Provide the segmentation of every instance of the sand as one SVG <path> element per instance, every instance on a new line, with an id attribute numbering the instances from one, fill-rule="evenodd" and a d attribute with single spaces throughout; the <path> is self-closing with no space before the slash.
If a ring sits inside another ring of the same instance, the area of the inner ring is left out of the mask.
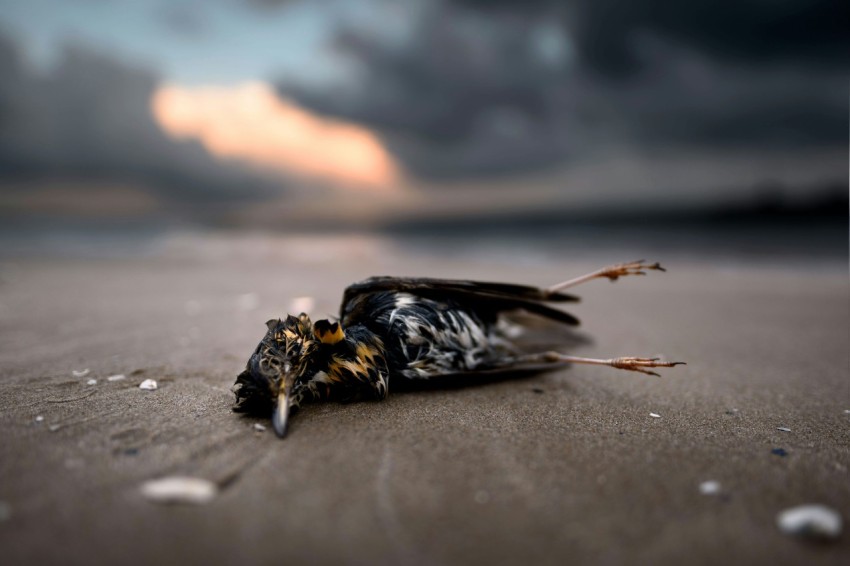
<path id="1" fill-rule="evenodd" d="M 791 266 L 674 259 L 669 273 L 581 287 L 583 302 L 572 309 L 593 341 L 574 352 L 586 356 L 663 354 L 689 363 L 657 378 L 605 368 L 575 366 L 549 374 L 458 389 L 393 394 L 384 402 L 310 407 L 295 416 L 285 441 L 253 426 L 269 422 L 232 414 L 230 385 L 265 329 L 264 320 L 284 314 L 294 296 L 315 298 L 314 318 L 335 313 L 345 284 L 372 274 L 455 276 L 547 284 L 600 266 L 587 258 L 563 266 L 516 257 L 469 259 L 406 251 L 367 238 L 340 250 L 320 243 L 285 248 L 252 242 L 198 249 L 192 243 L 170 244 L 148 255 L 106 259 L 7 259 L 0 273 L 0 560 L 5 564 L 195 563 L 498 564 L 824 564 L 850 561 L 850 533 L 833 543 L 815 544 L 784 535 L 775 527 L 778 512 L 801 503 L 823 503 L 850 519 L 850 328 L 846 265 Z M 167 506 L 146 500 L 139 489 L 144 482 L 176 474 L 215 481 L 221 492 L 207 504 Z M 719 493 L 701 494 L 701 482 L 719 481 Z M 155 392 L 137 388 L 145 378 L 159 382 Z"/>

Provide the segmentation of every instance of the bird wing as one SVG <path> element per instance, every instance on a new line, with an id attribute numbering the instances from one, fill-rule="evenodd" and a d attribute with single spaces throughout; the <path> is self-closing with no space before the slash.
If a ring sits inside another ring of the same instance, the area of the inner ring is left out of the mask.
<path id="1" fill-rule="evenodd" d="M 577 325 L 579 321 L 573 315 L 550 307 L 544 304 L 548 302 L 575 302 L 580 300 L 575 296 L 524 285 L 464 280 L 378 276 L 351 285 L 345 289 L 341 307 L 341 319 L 346 326 L 361 320 L 370 314 L 364 310 L 368 303 L 364 298 L 377 293 L 400 292 L 443 302 L 452 302 L 473 310 L 483 317 L 495 316 L 502 312 L 522 310 L 568 325 Z"/>

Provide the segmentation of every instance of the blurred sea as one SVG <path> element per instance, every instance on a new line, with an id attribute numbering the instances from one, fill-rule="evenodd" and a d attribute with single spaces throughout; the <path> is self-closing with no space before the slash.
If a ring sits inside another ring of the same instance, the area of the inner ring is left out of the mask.
<path id="1" fill-rule="evenodd" d="M 500 222 L 465 225 L 448 224 L 396 226 L 382 230 L 354 231 L 277 232 L 221 229 L 163 223 L 88 225 L 78 222 L 49 222 L 3 223 L 0 227 L 0 259 L 111 259 L 147 257 L 178 258 L 182 257 L 266 259 L 317 262 L 345 259 L 381 260 L 400 254 L 459 261 L 529 265 L 585 260 L 604 263 L 637 259 L 680 260 L 729 264 L 799 265 L 846 268 L 848 260 L 848 227 L 846 222 L 814 220 L 810 222 L 751 222 L 743 223 L 681 222 L 624 223 L 611 221 L 562 223 Z"/>

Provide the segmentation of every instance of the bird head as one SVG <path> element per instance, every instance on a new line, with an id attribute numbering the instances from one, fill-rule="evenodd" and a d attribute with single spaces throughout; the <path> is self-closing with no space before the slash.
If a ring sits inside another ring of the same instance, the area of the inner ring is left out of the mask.
<path id="1" fill-rule="evenodd" d="M 285 320 L 273 319 L 266 322 L 267 332 L 247 362 L 245 370 L 237 376 L 236 382 L 232 388 L 237 398 L 234 410 L 238 412 L 265 413 L 271 412 L 273 426 L 276 433 L 282 437 L 286 434 L 288 417 L 293 400 L 293 389 L 299 378 L 303 377 L 308 359 L 315 343 L 312 323 L 307 315 L 303 313 L 297 317 L 289 315 Z"/>

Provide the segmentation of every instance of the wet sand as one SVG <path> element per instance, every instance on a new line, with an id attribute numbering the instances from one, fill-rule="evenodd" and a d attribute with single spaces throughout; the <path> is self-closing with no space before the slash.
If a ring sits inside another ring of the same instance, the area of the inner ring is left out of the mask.
<path id="1" fill-rule="evenodd" d="M 345 284 L 373 274 L 431 275 L 549 284 L 598 267 L 611 258 L 557 265 L 516 257 L 473 260 L 400 250 L 368 239 L 339 251 L 332 246 L 225 245 L 197 250 L 191 244 L 171 245 L 153 255 L 122 259 L 14 259 L 0 264 L 0 502 L 0 559 L 5 564 L 196 563 L 587 564 L 839 564 L 850 560 L 850 534 L 830 544 L 813 544 L 780 534 L 774 520 L 782 509 L 804 503 L 827 503 L 850 521 L 850 309 L 846 264 L 808 269 L 668 259 L 669 273 L 582 286 L 583 302 L 571 309 L 593 341 L 575 352 L 587 356 L 662 354 L 689 362 L 656 378 L 606 368 L 574 366 L 549 374 L 458 389 L 392 394 L 386 402 L 311 407 L 294 416 L 287 440 L 252 428 L 263 421 L 232 414 L 230 385 L 265 329 L 264 320 L 284 314 L 295 296 L 315 297 L 314 318 L 335 313 Z M 144 500 L 138 489 L 145 480 L 177 474 L 207 478 L 221 485 L 219 497 L 203 506 L 164 506 Z M 709 479 L 721 482 L 720 495 L 701 495 L 698 486 Z M 159 389 L 150 393 L 137 387 L 147 377 L 158 381 Z M 71 373 L 89 367 L 85 378 Z"/>

